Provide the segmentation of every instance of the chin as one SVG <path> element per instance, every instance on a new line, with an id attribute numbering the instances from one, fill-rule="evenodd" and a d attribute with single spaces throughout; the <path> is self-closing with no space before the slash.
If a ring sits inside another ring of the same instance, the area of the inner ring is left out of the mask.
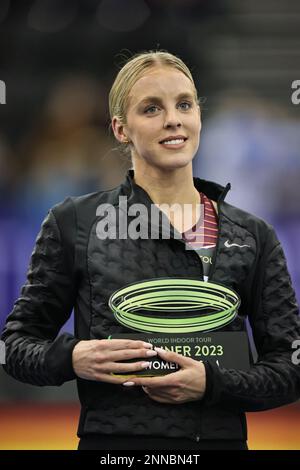
<path id="1" fill-rule="evenodd" d="M 173 170 L 186 167 L 187 166 L 191 163 L 193 159 L 191 158 L 183 157 L 175 158 L 177 157 L 173 158 L 172 158 L 168 161 L 165 160 L 160 163 L 159 167 L 166 170 Z"/>

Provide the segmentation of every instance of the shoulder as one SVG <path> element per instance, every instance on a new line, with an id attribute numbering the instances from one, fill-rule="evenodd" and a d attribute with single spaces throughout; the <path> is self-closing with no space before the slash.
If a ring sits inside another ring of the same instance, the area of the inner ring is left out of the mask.
<path id="1" fill-rule="evenodd" d="M 96 218 L 98 205 L 107 203 L 114 204 L 118 201 L 118 197 L 120 190 L 120 186 L 111 190 L 94 192 L 75 197 L 69 196 L 62 201 L 50 208 L 50 213 L 57 225 L 62 241 L 68 246 L 75 246 L 78 235 L 85 238 L 89 232 Z"/>
<path id="2" fill-rule="evenodd" d="M 119 186 L 110 190 L 98 191 L 74 197 L 69 196 L 59 203 L 54 206 L 50 209 L 58 221 L 64 221 L 66 217 L 68 219 L 75 219 L 82 214 L 84 214 L 88 217 L 90 215 L 95 215 L 98 205 L 102 203 L 110 203 L 114 205 L 118 201 L 118 197 L 120 193 L 120 186 Z"/>
<path id="3" fill-rule="evenodd" d="M 256 239 L 260 246 L 276 246 L 279 242 L 276 235 L 274 227 L 269 223 L 263 219 L 253 214 L 228 203 L 224 201 L 221 204 L 221 208 L 222 214 L 227 220 L 234 224 L 239 226 L 245 230 Z"/>

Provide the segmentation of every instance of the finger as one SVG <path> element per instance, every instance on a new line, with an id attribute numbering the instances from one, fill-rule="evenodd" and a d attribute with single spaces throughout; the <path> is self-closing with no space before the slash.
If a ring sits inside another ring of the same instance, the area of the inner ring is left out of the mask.
<path id="1" fill-rule="evenodd" d="M 110 383 L 112 384 L 125 386 L 130 385 L 132 384 L 131 380 L 135 379 L 135 375 L 131 376 L 129 371 L 128 375 L 124 376 L 120 376 L 109 373 L 95 372 L 93 378 L 89 378 L 89 380 L 100 382 Z"/>
<path id="2" fill-rule="evenodd" d="M 149 390 L 153 388 L 162 387 L 173 385 L 174 381 L 173 377 L 170 377 L 175 375 L 178 373 L 172 373 L 164 376 L 154 377 L 136 377 L 131 380 L 132 384 L 132 385 L 139 386 L 144 386 L 148 388 Z"/>
<path id="3" fill-rule="evenodd" d="M 170 386 L 175 384 L 173 383 L 177 380 L 179 371 L 173 373 L 162 376 L 156 377 L 147 377 L 135 378 L 132 381 L 132 385 L 141 386 L 146 386 L 150 388 Z M 176 353 L 167 351 L 161 348 L 155 347 L 154 349 L 158 354 L 161 358 L 168 362 L 174 362 L 178 364 L 182 369 L 188 367 L 193 360 L 185 357 Z"/>
<path id="4" fill-rule="evenodd" d="M 118 385 L 122 385 L 125 383 L 123 382 L 128 382 L 129 378 L 127 377 L 121 377 L 115 376 L 111 374 L 99 373 L 95 373 L 94 377 L 93 379 L 89 379 L 91 380 L 99 382 L 103 382 Z"/>
<path id="5" fill-rule="evenodd" d="M 113 362 L 124 361 L 132 359 L 141 358 L 148 358 L 157 356 L 157 352 L 151 349 L 128 349 L 108 351 L 99 351 L 95 357 L 95 361 L 98 363 Z"/>
<path id="6" fill-rule="evenodd" d="M 180 354 L 176 353 L 172 351 L 168 351 L 162 348 L 155 347 L 154 349 L 162 359 L 168 362 L 173 362 L 178 364 L 182 368 L 186 367 L 190 364 L 191 358 L 189 358 Z"/>
<path id="7" fill-rule="evenodd" d="M 144 348 L 148 349 L 152 349 L 152 344 L 145 341 L 136 340 L 120 339 L 107 339 L 105 340 L 99 340 L 99 345 L 98 345 L 100 349 L 118 350 L 129 349 L 140 349 Z"/>
<path id="8" fill-rule="evenodd" d="M 100 369 L 102 372 L 114 374 L 122 374 L 132 372 L 138 372 L 142 370 L 144 370 L 149 367 L 150 363 L 149 361 L 138 361 L 140 362 L 125 363 L 121 363 L 113 362 L 104 364 Z"/>

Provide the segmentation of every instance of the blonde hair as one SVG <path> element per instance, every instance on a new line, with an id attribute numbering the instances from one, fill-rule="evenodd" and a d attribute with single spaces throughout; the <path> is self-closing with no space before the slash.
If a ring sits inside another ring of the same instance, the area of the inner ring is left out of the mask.
<path id="1" fill-rule="evenodd" d="M 189 69 L 181 59 L 174 55 L 165 51 L 149 51 L 136 54 L 130 59 L 127 62 L 118 73 L 109 93 L 109 110 L 111 120 L 115 115 L 124 125 L 126 122 L 126 111 L 128 103 L 128 99 L 130 91 L 134 85 L 144 73 L 144 71 L 154 66 L 167 66 L 172 67 L 180 71 L 189 78 L 193 85 L 197 102 L 199 103 L 196 87 L 191 73 Z"/>

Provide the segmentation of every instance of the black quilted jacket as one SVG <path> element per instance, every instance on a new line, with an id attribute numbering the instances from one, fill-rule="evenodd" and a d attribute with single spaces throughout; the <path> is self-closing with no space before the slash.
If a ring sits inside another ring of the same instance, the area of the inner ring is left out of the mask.
<path id="1" fill-rule="evenodd" d="M 292 364 L 292 340 L 300 338 L 299 320 L 296 302 L 282 249 L 272 227 L 263 221 L 225 202 L 224 198 L 230 186 L 224 188 L 217 184 L 196 178 L 194 182 L 196 188 L 218 203 L 219 219 L 219 236 L 210 279 L 231 287 L 239 293 L 242 301 L 238 317 L 224 329 L 237 331 L 245 329 L 245 318 L 249 318 L 258 354 L 258 361 L 249 371 L 227 370 L 205 363 L 207 375 L 207 390 L 203 400 L 174 406 L 154 402 L 139 388 L 130 389 L 126 387 L 78 379 L 78 388 L 82 409 L 79 426 L 79 436 L 91 433 L 185 437 L 198 441 L 202 439 L 247 439 L 247 432 L 244 412 L 264 410 L 289 403 L 299 398 L 300 382 L 300 367 Z M 28 278 L 1 335 L 6 344 L 7 361 L 5 371 L 20 381 L 38 385 L 58 385 L 75 378 L 72 366 L 72 351 L 78 340 L 107 338 L 110 334 L 127 332 L 126 328 L 117 324 L 108 306 L 108 300 L 111 293 L 126 284 L 148 278 L 167 277 L 203 277 L 202 265 L 198 255 L 192 250 L 186 250 L 183 241 L 173 238 L 169 240 L 161 238 L 144 240 L 121 239 L 100 241 L 96 236 L 97 208 L 100 203 L 110 203 L 118 207 L 119 196 L 128 196 L 128 207 L 135 202 L 142 202 L 150 207 L 151 201 L 146 192 L 133 182 L 133 170 L 129 170 L 125 182 L 115 189 L 67 199 L 50 210 L 38 236 L 28 272 Z M 75 312 L 75 335 L 57 334 L 70 315 L 73 307 Z M 245 249 L 225 246 L 227 242 L 250 245 Z"/>

